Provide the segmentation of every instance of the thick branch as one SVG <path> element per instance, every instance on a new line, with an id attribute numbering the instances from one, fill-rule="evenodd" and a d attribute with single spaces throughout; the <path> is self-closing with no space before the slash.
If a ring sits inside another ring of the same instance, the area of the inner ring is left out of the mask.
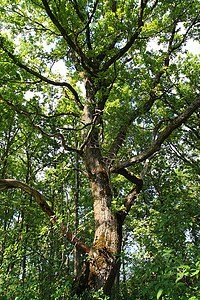
<path id="1" fill-rule="evenodd" d="M 115 173 L 116 173 L 120 174 L 130 181 L 131 182 L 135 184 L 127 196 L 125 201 L 124 202 L 124 206 L 125 210 L 123 209 L 120 211 L 118 211 L 118 214 L 122 222 L 124 222 L 123 221 L 130 210 L 134 200 L 137 197 L 141 190 L 143 185 L 143 180 L 139 177 L 135 175 L 127 169 L 123 168 L 124 169 L 117 169 L 112 171 Z"/>
<path id="2" fill-rule="evenodd" d="M 160 133 L 151 145 L 149 149 L 141 154 L 122 162 L 117 163 L 117 165 L 112 168 L 111 167 L 111 172 L 117 172 L 118 169 L 124 168 L 139 162 L 141 162 L 145 160 L 155 153 L 159 150 L 160 150 L 162 144 L 170 135 L 174 130 L 178 128 L 185 122 L 186 122 L 196 109 L 200 107 L 200 97 L 197 97 L 187 109 L 181 114 L 170 122 L 168 126 L 166 126 L 164 130 Z"/>
<path id="3" fill-rule="evenodd" d="M 48 204 L 45 200 L 41 193 L 36 190 L 25 183 L 22 182 L 17 180 L 11 179 L 0 179 L 0 191 L 11 188 L 19 188 L 24 191 L 30 195 L 34 197 L 35 201 L 39 204 L 40 208 L 47 214 L 50 219 L 51 217 L 51 221 L 54 225 L 56 223 L 55 219 L 55 215 L 54 213 Z"/>
<path id="4" fill-rule="evenodd" d="M 93 65 L 91 61 L 85 56 L 83 52 L 79 46 L 77 42 L 74 43 L 67 32 L 55 16 L 52 12 L 50 7 L 47 1 L 46 0 L 42 0 L 42 2 L 47 13 L 51 20 L 61 33 L 64 38 L 68 44 L 70 48 L 74 50 L 79 56 L 80 58 L 84 69 L 91 73 L 90 67 L 89 69 L 85 63 L 86 61 L 88 65 L 89 66 L 93 68 Z M 77 3 L 77 7 L 78 9 L 78 5 Z"/>
<path id="5" fill-rule="evenodd" d="M 137 186 L 134 186 L 129 193 L 124 204 L 125 208 L 126 208 L 126 212 L 124 214 L 124 218 L 125 218 L 127 214 L 128 214 L 130 210 L 134 200 L 137 198 L 139 193 L 137 191 Z"/>
<path id="6" fill-rule="evenodd" d="M 87 136 L 80 147 L 80 149 L 82 152 L 85 146 L 86 146 L 90 139 L 95 128 L 96 122 L 98 118 L 98 116 L 97 114 L 94 118 L 93 123 L 92 121 L 91 127 L 87 135 Z"/>
<path id="7" fill-rule="evenodd" d="M 135 184 L 136 186 L 137 193 L 139 193 L 141 189 L 143 184 L 143 180 L 139 177 L 135 175 L 130 171 L 124 168 L 120 169 L 114 169 L 113 172 L 119 174 L 123 176 L 131 182 Z"/>
<path id="8" fill-rule="evenodd" d="M 158 97 L 157 96 L 155 92 L 155 89 L 158 85 L 162 76 L 165 72 L 162 68 L 156 75 L 152 85 L 152 88 L 150 92 L 150 96 L 149 100 L 144 103 L 143 107 L 135 110 L 126 124 L 122 125 L 120 129 L 118 134 L 112 144 L 108 152 L 108 164 L 112 163 L 113 160 L 115 160 L 117 154 L 120 148 L 126 137 L 127 132 L 130 126 L 136 118 L 148 112 L 151 108 Z M 173 48 L 172 50 L 172 44 L 174 39 L 175 33 L 175 29 L 177 24 L 176 22 L 173 26 L 170 39 L 168 45 L 168 50 L 165 58 L 163 63 L 164 67 L 168 67 L 169 66 L 169 62 L 170 56 L 174 50 Z M 145 0 L 145 4 L 146 6 L 146 2 Z"/>
<path id="9" fill-rule="evenodd" d="M 121 221 L 123 222 L 126 216 L 129 212 L 133 203 L 134 199 L 137 197 L 141 190 L 143 185 L 143 180 L 139 177 L 135 175 L 130 171 L 124 168 L 120 168 L 122 169 L 113 169 L 113 172 L 119 174 L 123 176 L 131 182 L 134 183 L 134 186 L 129 193 L 124 203 L 124 206 L 125 210 L 123 209 L 119 211 L 118 212 L 118 216 L 119 216 Z"/>
<path id="10" fill-rule="evenodd" d="M 90 251 L 90 247 L 75 237 L 73 237 L 73 234 L 67 230 L 63 224 L 58 220 L 55 214 L 48 204 L 45 200 L 41 193 L 28 185 L 27 184 L 17 180 L 13 179 L 0 179 L 0 191 L 2 191 L 8 189 L 18 188 L 22 190 L 32 196 L 39 205 L 40 207 L 50 219 L 51 222 L 55 225 L 55 224 L 59 225 L 60 229 L 62 233 L 67 239 L 70 243 L 76 246 L 80 250 L 84 253 L 89 253 Z"/>
<path id="11" fill-rule="evenodd" d="M 133 35 L 124 47 L 119 50 L 109 61 L 105 63 L 102 69 L 102 71 L 105 71 L 113 64 L 125 54 L 131 47 L 134 43 L 136 39 L 137 39 L 139 35 L 142 30 L 142 24 L 141 26 L 137 28 L 137 29 Z"/>
<path id="12" fill-rule="evenodd" d="M 75 44 L 73 42 L 69 36 L 66 31 L 62 26 L 58 20 L 54 15 L 51 10 L 47 1 L 46 0 L 42 0 L 42 2 L 47 13 L 51 20 L 58 29 L 64 38 L 67 42 L 70 47 L 71 48 L 75 51 L 77 51 Z"/>

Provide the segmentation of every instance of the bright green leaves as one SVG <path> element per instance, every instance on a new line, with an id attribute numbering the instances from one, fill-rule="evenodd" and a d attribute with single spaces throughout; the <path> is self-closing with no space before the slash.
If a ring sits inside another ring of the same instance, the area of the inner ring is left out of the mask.
<path id="1" fill-rule="evenodd" d="M 133 235 L 132 239 L 128 234 L 130 240 L 127 244 L 127 255 L 132 251 L 132 264 L 127 262 L 127 268 L 132 270 L 133 275 L 127 284 L 127 289 L 133 293 L 129 292 L 131 298 L 135 294 L 141 299 L 162 299 L 163 296 L 166 299 L 199 299 L 199 293 L 199 217 L 200 213 L 199 206 L 199 180 L 195 175 L 195 164 L 187 171 L 185 161 L 178 160 L 175 152 L 167 146 L 159 156 L 150 163 L 148 175 L 145 178 L 143 191 L 133 206 L 130 215 L 125 224 L 133 229 Z M 181 142 L 173 140 L 174 147 Z M 186 146 L 184 149 L 185 158 L 188 153 Z M 163 155 L 167 153 L 167 158 L 162 158 Z M 124 230 L 128 230 L 126 226 Z"/>
<path id="2" fill-rule="evenodd" d="M 44 194 L 49 204 L 66 226 L 74 230 L 75 197 L 78 191 L 78 218 L 77 235 L 90 244 L 94 234 L 93 201 L 84 165 L 73 152 L 63 151 L 62 140 L 73 149 L 82 145 L 81 129 L 92 129 L 92 121 L 99 114 L 98 127 L 95 132 L 95 147 L 100 148 L 105 163 L 110 154 L 111 164 L 142 154 L 152 145 L 152 141 L 193 101 L 199 93 L 199 58 L 181 52 L 188 38 L 198 36 L 199 30 L 196 23 L 199 12 L 199 2 L 173 1 L 85 1 L 57 1 L 1 1 L 0 16 L 1 37 L 0 66 L 1 100 L 0 104 L 1 154 L 1 177 L 12 177 L 28 182 Z M 127 235 L 127 250 L 134 253 L 127 263 L 126 271 L 131 279 L 127 282 L 128 292 L 140 299 L 179 299 L 198 297 L 199 264 L 196 259 L 199 254 L 198 246 L 199 236 L 199 116 L 197 112 L 162 145 L 163 149 L 149 163 L 149 171 L 146 175 L 143 193 L 134 202 L 124 226 L 124 231 Z M 22 296 L 30 299 L 50 297 L 57 299 L 67 297 L 73 272 L 73 264 L 69 259 L 71 247 L 54 231 L 32 200 L 19 191 L 15 194 L 5 192 L 1 197 L 0 223 L 1 227 L 1 243 L 4 248 L 4 261 L 1 267 L 5 280 L 0 282 L 2 295 L 6 286 L 9 298 Z M 132 185 L 125 177 L 116 174 L 111 178 L 113 197 L 113 214 L 124 210 L 124 203 Z M 87 91 L 88 106 L 92 107 L 90 119 L 91 123 L 85 124 L 83 120 L 85 97 L 82 87 L 86 80 L 90 87 Z M 144 162 L 128 167 L 136 174 L 140 174 L 144 166 Z M 116 140 L 122 147 L 113 154 L 108 151 L 113 148 L 117 149 Z M 8 275 L 9 261 L 15 264 Z M 79 176 L 79 187 L 74 177 Z"/>
<path id="3" fill-rule="evenodd" d="M 159 289 L 158 293 L 157 294 L 157 300 L 160 299 L 161 296 L 163 292 L 163 289 Z"/>

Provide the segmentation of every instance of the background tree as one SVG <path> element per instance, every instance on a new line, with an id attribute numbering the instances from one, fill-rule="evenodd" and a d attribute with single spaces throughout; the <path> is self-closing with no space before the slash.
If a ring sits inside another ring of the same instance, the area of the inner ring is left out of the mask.
<path id="1" fill-rule="evenodd" d="M 200 105 L 199 88 L 199 58 L 184 53 L 184 47 L 189 38 L 198 39 L 199 31 L 199 1 L 125 1 L 38 1 L 4 1 L 1 5 L 1 33 L 0 40 L 2 85 L 0 97 L 2 111 L 11 111 L 11 118 L 16 120 L 10 128 L 6 127 L 7 147 L 3 147 L 3 166 L 0 190 L 4 191 L 11 188 L 19 188 L 31 196 L 50 219 L 51 223 L 59 228 L 64 240 L 67 240 L 88 256 L 73 288 L 78 295 L 85 290 L 98 290 L 102 288 L 105 293 L 110 295 L 115 278 L 119 272 L 122 241 L 122 228 L 142 188 L 143 182 L 150 160 L 157 162 L 157 152 L 162 158 L 159 171 L 163 179 L 170 156 L 169 144 L 180 159 L 195 162 L 197 158 L 191 157 L 198 153 L 199 109 Z M 74 235 L 70 211 L 72 204 L 67 202 L 75 184 L 69 168 L 77 171 L 83 176 L 79 201 L 82 213 L 94 209 L 94 222 L 90 218 L 90 235 L 82 234 L 80 239 Z M 11 165 L 10 172 L 5 173 L 9 151 L 20 138 L 21 133 L 25 142 L 21 150 L 25 168 L 13 167 L 18 162 L 18 158 Z M 161 204 L 169 188 L 162 186 L 152 170 L 147 177 L 147 182 L 156 190 L 164 189 L 159 196 Z M 48 256 L 48 267 L 52 267 L 51 262 L 53 258 L 62 254 L 60 243 L 56 251 L 50 242 L 46 244 Z M 19 226 L 25 230 L 26 235 L 23 252 L 23 266 L 22 275 L 26 273 L 28 236 L 29 226 Z M 64 68 L 66 73 L 63 77 L 54 69 L 57 63 L 62 61 L 58 68 Z M 49 270 L 42 267 L 36 274 L 43 274 L 47 271 L 50 281 L 54 280 Z M 6 242 L 4 237 L 2 251 L 2 260 L 5 255 Z M 22 222 L 24 225 L 25 211 L 21 209 Z M 183 146 L 191 158 L 183 156 Z M 152 219 L 154 214 L 149 208 L 147 214 Z M 8 229 L 7 222 L 3 221 L 4 231 Z M 145 200 L 141 202 L 142 210 L 146 207 Z M 75 154 L 79 156 L 78 170 L 77 166 Z M 33 170 L 33 164 L 37 170 L 38 178 Z M 29 199 L 23 196 L 23 203 Z M 195 143 L 195 149 L 189 147 Z M 13 201 L 9 207 L 13 210 Z M 139 214 L 133 216 L 138 220 Z M 194 231 L 197 236 L 197 227 Z"/>

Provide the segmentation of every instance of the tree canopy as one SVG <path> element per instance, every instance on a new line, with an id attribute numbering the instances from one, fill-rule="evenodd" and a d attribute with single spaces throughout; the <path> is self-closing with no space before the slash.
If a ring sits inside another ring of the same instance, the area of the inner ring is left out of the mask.
<path id="1" fill-rule="evenodd" d="M 5 299 L 96 299 L 101 297 L 117 299 L 120 295 L 127 299 L 199 299 L 199 217 L 200 213 L 199 200 L 200 107 L 199 80 L 200 57 L 187 51 L 188 41 L 198 42 L 200 32 L 199 1 L 156 1 L 144 0 L 138 1 L 110 0 L 106 1 L 64 0 L 36 0 L 12 1 L 0 1 L 0 140 L 1 146 L 0 193 L 0 270 L 3 275 L 0 279 L 0 294 Z"/>

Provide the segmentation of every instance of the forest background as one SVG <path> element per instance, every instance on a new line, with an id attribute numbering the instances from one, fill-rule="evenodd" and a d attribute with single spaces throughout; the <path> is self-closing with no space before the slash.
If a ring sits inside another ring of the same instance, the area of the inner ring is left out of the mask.
<path id="1" fill-rule="evenodd" d="M 0 164 L 0 299 L 173 299 L 199 299 L 200 252 L 199 248 L 200 202 L 199 184 L 200 180 L 200 102 L 199 89 L 200 77 L 199 42 L 200 30 L 200 1 L 138 1 L 32 0 L 21 1 L 0 1 Z"/>

